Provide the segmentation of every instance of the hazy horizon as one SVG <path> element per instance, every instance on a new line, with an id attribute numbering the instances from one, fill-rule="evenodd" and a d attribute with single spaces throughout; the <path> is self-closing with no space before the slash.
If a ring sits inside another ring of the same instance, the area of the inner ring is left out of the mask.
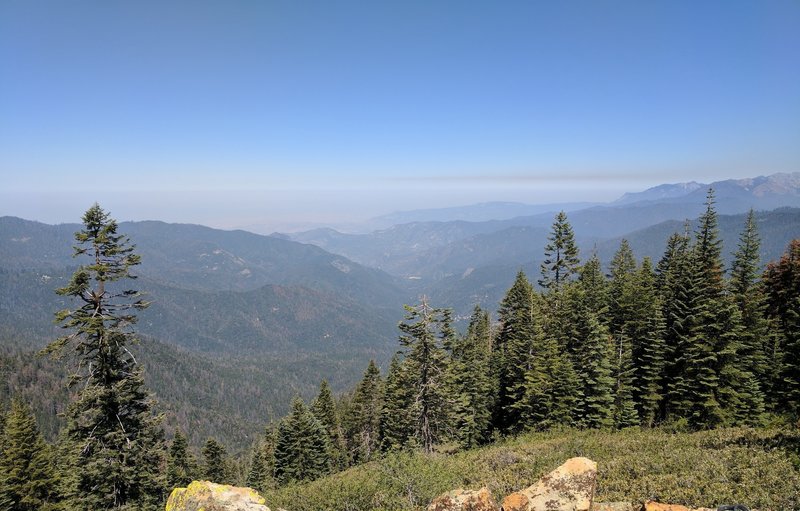
<path id="1" fill-rule="evenodd" d="M 0 3 L 0 53 L 6 79 L 0 81 L 0 213 L 52 223 L 73 222 L 96 200 L 120 220 L 154 219 L 230 228 L 288 231 L 320 225 L 345 225 L 395 211 L 506 201 L 534 204 L 609 200 L 659 184 L 747 177 L 800 170 L 800 4 L 787 0 L 760 3 L 739 1 L 679 2 L 492 3 L 434 2 L 295 2 L 223 3 L 199 1 L 113 3 L 90 1 Z"/>

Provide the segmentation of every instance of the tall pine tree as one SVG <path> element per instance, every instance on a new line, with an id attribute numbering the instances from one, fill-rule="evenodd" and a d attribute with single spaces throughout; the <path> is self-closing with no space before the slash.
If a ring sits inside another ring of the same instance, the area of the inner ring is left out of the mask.
<path id="1" fill-rule="evenodd" d="M 732 266 L 729 290 L 738 308 L 741 319 L 740 344 L 737 360 L 741 377 L 734 383 L 741 398 L 736 413 L 740 421 L 753 425 L 761 424 L 765 403 L 765 391 L 769 386 L 771 378 L 767 355 L 769 346 L 774 344 L 774 335 L 771 331 L 766 315 L 766 297 L 759 279 L 760 271 L 759 253 L 760 243 L 754 210 L 750 209 L 740 238 Z"/>
<path id="2" fill-rule="evenodd" d="M 160 419 L 152 412 L 153 402 L 145 388 L 141 369 L 128 348 L 135 341 L 131 328 L 136 320 L 135 312 L 148 306 L 137 291 L 129 289 L 122 284 L 125 279 L 135 278 L 129 270 L 141 261 L 126 236 L 117 233 L 117 223 L 96 203 L 83 216 L 84 227 L 75 234 L 75 257 L 85 257 L 89 261 L 76 270 L 67 286 L 56 290 L 59 295 L 77 299 L 79 308 L 59 311 L 55 316 L 61 326 L 72 331 L 50 344 L 44 352 L 60 355 L 71 348 L 78 363 L 72 378 L 72 383 L 81 383 L 77 399 L 70 404 L 67 413 L 67 441 L 70 445 L 70 469 L 66 483 L 70 507 L 80 509 L 119 508 L 133 506 L 143 510 L 160 507 L 164 485 L 161 473 L 163 433 L 159 425 Z"/>
<path id="3" fill-rule="evenodd" d="M 548 242 L 545 248 L 545 258 L 540 268 L 541 273 L 540 286 L 549 290 L 558 290 L 573 274 L 577 273 L 579 265 L 579 252 L 574 237 L 574 233 L 565 212 L 561 211 L 557 215 L 552 227 L 551 233 L 548 237 Z"/>
<path id="4" fill-rule="evenodd" d="M 707 197 L 705 213 L 701 216 L 692 253 L 691 267 L 695 301 L 689 317 L 683 318 L 688 325 L 686 349 L 686 392 L 684 396 L 687 417 L 694 428 L 706 428 L 721 425 L 732 419 L 727 412 L 737 409 L 741 402 L 741 395 L 736 392 L 734 382 L 742 378 L 741 370 L 735 363 L 739 347 L 740 321 L 739 312 L 730 296 L 726 293 L 721 256 L 721 241 L 718 235 L 717 216 L 714 206 L 714 193 L 710 188 Z"/>
<path id="5" fill-rule="evenodd" d="M 639 418 L 634 399 L 635 389 L 635 376 L 634 345 L 640 340 L 634 337 L 639 333 L 634 331 L 635 311 L 638 290 L 635 284 L 636 261 L 627 240 L 623 239 L 610 265 L 611 274 L 608 324 L 614 343 L 613 366 L 614 390 L 614 424 L 620 428 L 639 425 Z"/>
<path id="6" fill-rule="evenodd" d="M 328 437 L 328 441 L 329 451 L 328 455 L 333 469 L 337 470 L 341 470 L 345 468 L 347 464 L 345 439 L 337 409 L 327 380 L 322 380 L 320 385 L 319 392 L 312 404 L 311 411 L 325 431 Z"/>
<path id="7" fill-rule="evenodd" d="M 383 385 L 377 365 L 371 360 L 361 380 L 357 385 L 349 409 L 349 413 L 345 419 L 345 426 L 351 460 L 355 463 L 370 461 L 380 446 L 380 430 L 381 412 L 383 405 Z"/>
<path id="8" fill-rule="evenodd" d="M 380 424 L 381 442 L 381 448 L 385 451 L 397 450 L 410 447 L 414 444 L 415 438 L 414 402 L 415 396 L 411 375 L 407 365 L 403 361 L 400 355 L 396 354 L 391 361 L 384 388 L 384 398 Z"/>
<path id="9" fill-rule="evenodd" d="M 632 340 L 632 349 L 634 373 L 633 395 L 641 425 L 649 427 L 655 426 L 660 417 L 661 404 L 664 398 L 663 389 L 663 380 L 665 368 L 665 323 L 663 315 L 662 303 L 657 292 L 656 283 L 656 276 L 649 258 L 645 258 L 634 277 L 630 317 L 623 326 Z"/>
<path id="10" fill-rule="evenodd" d="M 497 398 L 494 403 L 493 424 L 496 429 L 505 432 L 521 429 L 524 425 L 522 421 L 522 410 L 519 405 L 526 391 L 526 375 L 531 370 L 533 345 L 542 336 L 541 321 L 537 322 L 534 310 L 535 293 L 525 274 L 519 271 L 512 286 L 507 292 L 501 304 L 498 312 L 500 327 L 492 354 L 492 367 Z"/>
<path id="11" fill-rule="evenodd" d="M 455 437 L 463 448 L 470 448 L 486 442 L 491 423 L 491 410 L 492 382 L 489 372 L 489 363 L 492 343 L 489 313 L 476 306 L 473 311 L 466 335 L 456 340 L 448 367 L 449 396 L 452 402 L 451 419 Z"/>
<path id="12" fill-rule="evenodd" d="M 448 411 L 446 407 L 445 388 L 445 354 L 442 347 L 443 339 L 451 339 L 452 326 L 449 322 L 449 315 L 444 310 L 431 308 L 423 296 L 421 304 L 415 307 L 405 306 L 406 312 L 405 321 L 398 324 L 402 334 L 398 340 L 405 349 L 405 358 L 403 362 L 406 366 L 413 394 L 414 437 L 425 452 L 432 452 L 434 446 L 440 439 Z"/>
<path id="13" fill-rule="evenodd" d="M 689 248 L 688 224 L 683 234 L 675 233 L 668 240 L 665 252 L 657 266 L 657 284 L 661 300 L 664 322 L 664 374 L 662 384 L 659 420 L 672 420 L 688 416 L 688 406 L 685 398 L 689 383 L 686 375 L 687 353 L 690 336 L 690 324 L 693 317 L 697 299 L 697 293 Z"/>
<path id="14" fill-rule="evenodd" d="M 613 342 L 607 328 L 599 319 L 597 313 L 591 310 L 584 300 L 586 296 L 580 286 L 572 285 L 568 291 L 564 306 L 571 319 L 571 327 L 568 331 L 566 344 L 572 357 L 573 365 L 580 379 L 579 391 L 576 400 L 574 420 L 577 425 L 591 428 L 613 426 L 614 410 L 614 382 L 612 367 Z"/>

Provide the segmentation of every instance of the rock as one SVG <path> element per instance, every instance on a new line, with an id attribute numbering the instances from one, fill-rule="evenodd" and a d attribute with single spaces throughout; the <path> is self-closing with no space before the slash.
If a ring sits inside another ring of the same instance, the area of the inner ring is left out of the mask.
<path id="1" fill-rule="evenodd" d="M 595 462 L 587 458 L 578 457 L 569 459 L 562 465 L 539 480 L 537 484 L 510 495 L 503 500 L 502 511 L 590 511 L 594 494 L 597 471 L 597 466 Z"/>
<path id="2" fill-rule="evenodd" d="M 608 503 L 593 503 L 591 510 L 594 511 L 640 511 L 642 506 L 636 506 L 628 502 L 610 502 Z"/>
<path id="3" fill-rule="evenodd" d="M 448 492 L 434 499 L 428 507 L 426 511 L 499 511 L 490 491 L 484 487 L 477 491 L 459 489 Z"/>
<path id="4" fill-rule="evenodd" d="M 653 501 L 646 501 L 642 511 L 716 511 L 710 508 L 689 508 L 685 506 L 676 504 L 670 504 L 660 503 Z"/>
<path id="5" fill-rule="evenodd" d="M 503 501 L 502 506 L 502 511 L 527 511 L 529 508 L 529 501 L 528 497 L 524 494 L 519 492 L 515 492 L 506 497 Z"/>
<path id="6" fill-rule="evenodd" d="M 166 511 L 270 511 L 264 500 L 254 489 L 218 484 L 206 481 L 194 481 L 186 488 L 174 488 L 166 504 Z"/>

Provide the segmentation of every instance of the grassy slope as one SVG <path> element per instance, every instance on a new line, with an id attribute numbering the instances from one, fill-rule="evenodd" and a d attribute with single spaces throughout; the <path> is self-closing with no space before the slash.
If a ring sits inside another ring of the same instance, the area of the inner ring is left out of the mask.
<path id="1" fill-rule="evenodd" d="M 529 434 L 484 448 L 448 455 L 425 456 L 418 453 L 397 454 L 317 481 L 266 492 L 265 497 L 271 508 L 284 507 L 293 511 L 355 510 L 421 510 L 436 496 L 451 489 L 489 487 L 497 499 L 534 483 L 543 475 L 573 456 L 586 456 L 598 462 L 599 474 L 596 501 L 640 501 L 655 496 L 664 501 L 694 505 L 715 506 L 726 503 L 742 503 L 762 511 L 800 510 L 800 430 L 757 430 L 738 428 L 688 434 L 637 430 L 620 432 L 570 431 Z"/>

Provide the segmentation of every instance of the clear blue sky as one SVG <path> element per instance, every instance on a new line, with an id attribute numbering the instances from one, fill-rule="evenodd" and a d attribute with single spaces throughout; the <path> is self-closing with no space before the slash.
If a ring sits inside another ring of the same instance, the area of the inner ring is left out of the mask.
<path id="1" fill-rule="evenodd" d="M 92 200 L 98 200 L 120 219 L 155 218 L 223 226 L 349 220 L 394 210 L 494 200 L 545 202 L 576 199 L 604 199 L 662 182 L 703 181 L 800 170 L 800 1 L 782 1 L 394 1 L 185 1 L 83 2 L 3 0 L 0 4 L 0 212 L 48 221 L 75 221 Z"/>

